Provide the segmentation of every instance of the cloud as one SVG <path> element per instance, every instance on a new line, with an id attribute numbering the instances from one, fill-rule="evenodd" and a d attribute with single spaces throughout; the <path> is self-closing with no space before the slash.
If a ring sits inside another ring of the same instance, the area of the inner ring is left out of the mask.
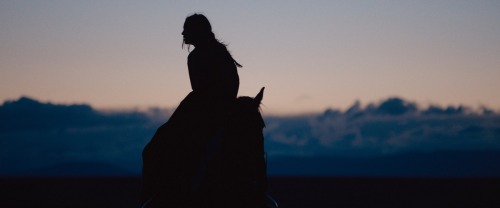
<path id="1" fill-rule="evenodd" d="M 299 96 L 294 99 L 295 102 L 299 102 L 306 101 L 312 99 L 311 95 L 307 94 L 303 94 Z"/>
<path id="2" fill-rule="evenodd" d="M 415 103 L 395 97 L 376 103 L 370 103 L 364 106 L 358 101 L 346 110 L 328 109 L 321 113 L 303 116 L 275 116 L 265 117 L 266 127 L 264 131 L 266 152 L 272 157 L 277 155 L 288 156 L 326 156 L 370 158 L 414 152 L 466 151 L 500 150 L 500 115 L 492 110 L 485 107 L 475 111 L 465 106 L 430 106 L 422 109 Z M 98 164 L 100 170 L 117 173 L 109 170 L 123 170 L 125 174 L 140 174 L 142 149 L 151 138 L 159 126 L 168 119 L 171 110 L 152 108 L 145 111 L 100 112 L 85 104 L 65 105 L 39 102 L 33 99 L 24 97 L 14 101 L 8 101 L 0 106 L 0 175 L 19 175 L 35 170 L 49 172 L 48 167 L 74 167 L 73 163 L 78 164 Z"/>
<path id="3" fill-rule="evenodd" d="M 381 114 L 392 115 L 400 115 L 415 111 L 417 109 L 415 104 L 410 102 L 407 102 L 400 98 L 394 97 L 396 98 L 390 98 L 383 102 L 375 109 L 375 113 Z"/>
<path id="4" fill-rule="evenodd" d="M 63 105 L 48 103 L 42 103 L 27 97 L 23 97 L 15 101 L 6 101 L 0 108 L 0 132 L 21 131 L 31 131 L 29 130 L 44 131 L 58 129 L 78 128 L 87 127 L 85 128 L 104 126 L 108 126 L 131 125 L 146 122 L 148 118 L 144 113 L 132 112 L 108 114 L 98 112 L 88 105 L 83 104 L 67 105 Z"/>
<path id="5" fill-rule="evenodd" d="M 24 174 L 35 169 L 41 170 L 47 167 L 59 167 L 63 164 L 67 167 L 71 167 L 70 163 L 84 163 L 107 164 L 111 167 L 117 167 L 138 174 L 141 166 L 141 155 L 142 149 L 152 136 L 159 125 L 168 119 L 168 111 L 160 109 L 149 109 L 144 112 L 133 111 L 127 112 L 100 112 L 85 104 L 71 105 L 66 105 L 47 103 L 42 103 L 30 98 L 24 97 L 17 100 L 4 102 L 0 107 L 0 175 L 11 175 Z"/>
<path id="6" fill-rule="evenodd" d="M 267 124 L 270 128 L 265 129 L 265 135 L 267 139 L 267 150 L 272 154 L 332 155 L 355 156 L 374 156 L 416 151 L 428 152 L 433 151 L 456 150 L 471 150 L 500 149 L 500 115 L 489 109 L 485 108 L 475 111 L 463 106 L 450 106 L 444 107 L 430 106 L 421 110 L 416 103 L 407 101 L 401 98 L 390 98 L 378 103 L 370 103 L 365 107 L 361 107 L 361 103 L 357 101 L 348 109 L 344 111 L 329 109 L 320 114 L 315 115 L 291 117 L 271 117 L 266 119 Z"/>
<path id="7" fill-rule="evenodd" d="M 463 106 L 453 107 L 455 106 L 450 106 L 446 108 L 442 108 L 438 106 L 431 105 L 425 111 L 421 112 L 426 115 L 458 115 L 462 114 L 466 111 L 464 107 Z M 484 110 L 484 112 L 493 114 L 493 111 L 488 111 L 488 109 L 487 108 L 483 108 Z"/>

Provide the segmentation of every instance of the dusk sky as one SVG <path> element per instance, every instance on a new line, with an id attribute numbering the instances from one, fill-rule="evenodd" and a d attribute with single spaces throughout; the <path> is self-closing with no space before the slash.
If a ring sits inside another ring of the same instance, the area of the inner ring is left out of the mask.
<path id="1" fill-rule="evenodd" d="M 16 99 L 24 95 L 43 101 L 62 103 L 87 103 L 98 108 L 175 107 L 190 90 L 187 68 L 187 48 L 182 49 L 182 24 L 188 15 L 197 12 L 205 14 L 211 22 L 216 36 L 227 44 L 235 59 L 245 67 L 240 68 L 240 95 L 255 95 L 261 87 L 266 86 L 263 113 L 293 113 L 318 112 L 330 107 L 345 109 L 357 100 L 364 104 L 394 96 L 399 96 L 423 105 L 435 104 L 444 106 L 463 104 L 474 107 L 484 105 L 500 110 L 500 12 L 500 1 L 493 0 L 355 1 L 129 1 L 122 0 L 94 1 L 74 1 L 53 0 L 49 1 L 0 1 L 0 101 Z"/>

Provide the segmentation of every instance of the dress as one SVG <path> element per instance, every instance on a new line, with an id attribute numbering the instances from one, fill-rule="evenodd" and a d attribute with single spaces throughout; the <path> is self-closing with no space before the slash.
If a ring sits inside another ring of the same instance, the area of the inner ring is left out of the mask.
<path id="1" fill-rule="evenodd" d="M 195 207 L 193 197 L 196 193 L 201 175 L 203 175 L 203 165 L 207 156 L 207 146 L 210 142 L 224 127 L 224 123 L 237 95 L 239 84 L 239 79 L 234 61 L 224 45 L 215 42 L 211 47 L 196 48 L 188 55 L 188 67 L 192 90 L 180 104 L 167 122 L 158 129 L 153 137 L 143 150 L 143 180 L 142 203 L 148 203 L 148 207 L 158 207 L 168 205 L 174 207 Z"/>

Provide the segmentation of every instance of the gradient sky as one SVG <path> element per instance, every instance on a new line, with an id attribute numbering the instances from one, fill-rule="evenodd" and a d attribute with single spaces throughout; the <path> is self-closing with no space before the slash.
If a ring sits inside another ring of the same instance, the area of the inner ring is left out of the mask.
<path id="1" fill-rule="evenodd" d="M 264 113 L 299 113 L 323 110 L 328 107 L 346 108 L 356 100 L 364 102 L 377 101 L 392 96 L 399 96 L 423 104 L 455 105 L 462 104 L 473 106 L 486 105 L 496 109 L 500 108 L 500 26 L 500 1 L 493 0 L 353 1 L 126 1 L 74 1 L 53 0 L 49 1 L 0 1 L 0 100 L 15 99 L 23 95 L 46 101 L 61 103 L 85 102 L 99 108 L 123 108 L 157 106 L 174 108 L 190 90 L 186 63 L 188 51 L 181 48 L 183 23 L 186 16 L 199 11 L 209 17 L 216 36 L 226 42 L 235 59 L 244 66 L 239 71 L 241 81 L 240 95 L 255 95 L 262 86 L 266 86 Z"/>

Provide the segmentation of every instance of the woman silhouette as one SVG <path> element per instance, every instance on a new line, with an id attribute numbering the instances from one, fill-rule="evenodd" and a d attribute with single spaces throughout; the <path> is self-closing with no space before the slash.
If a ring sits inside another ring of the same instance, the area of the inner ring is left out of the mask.
<path id="1" fill-rule="evenodd" d="M 239 86 L 239 80 L 237 68 L 242 66 L 234 60 L 224 44 L 216 39 L 209 21 L 204 15 L 194 14 L 186 18 L 183 33 L 183 44 L 193 45 L 195 49 L 188 55 L 188 69 L 192 90 L 180 104 L 167 122 L 158 129 L 152 139 L 143 150 L 143 178 L 142 207 L 163 207 L 167 205 L 173 207 L 197 207 L 197 192 L 204 173 L 204 169 L 209 158 L 213 148 L 213 141 L 220 137 L 224 134 L 226 121 L 230 110 L 235 102 Z"/>
<path id="2" fill-rule="evenodd" d="M 224 102 L 228 100 L 234 100 L 237 95 L 239 84 L 239 80 L 236 68 L 242 66 L 234 60 L 224 45 L 219 41 L 215 37 L 208 19 L 203 15 L 197 13 L 186 18 L 184 25 L 184 30 L 182 34 L 184 38 L 184 44 L 190 44 L 196 47 L 188 56 L 188 66 L 190 79 L 193 92 L 197 93 L 204 97 L 207 96 L 214 98 L 214 101 L 220 101 Z"/>

